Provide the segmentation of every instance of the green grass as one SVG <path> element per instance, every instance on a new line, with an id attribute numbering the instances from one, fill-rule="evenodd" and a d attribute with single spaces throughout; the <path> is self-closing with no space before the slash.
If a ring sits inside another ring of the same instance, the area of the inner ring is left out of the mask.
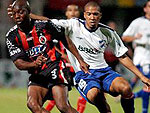
<path id="1" fill-rule="evenodd" d="M 26 94 L 27 90 L 25 89 L 13 89 L 1 88 L 0 91 L 0 113 L 31 113 L 28 109 L 26 105 Z M 115 99 L 111 97 L 108 94 L 106 97 L 108 101 L 109 105 L 110 104 L 112 111 L 112 113 L 123 113 L 122 109 L 119 102 L 115 102 Z M 75 90 L 77 89 L 73 89 L 69 94 L 69 98 L 72 106 L 75 108 L 76 108 L 77 99 L 79 95 L 79 93 Z M 85 108 L 85 113 L 98 113 L 98 110 L 92 105 L 88 103 L 87 102 L 86 110 Z M 135 106 L 136 110 L 135 113 L 141 113 L 141 108 L 142 110 L 141 106 L 142 105 L 141 103 L 141 99 L 136 99 L 135 102 Z M 59 112 L 55 106 L 54 109 L 53 108 L 52 113 L 59 113 Z M 150 110 L 149 111 L 150 113 Z"/>

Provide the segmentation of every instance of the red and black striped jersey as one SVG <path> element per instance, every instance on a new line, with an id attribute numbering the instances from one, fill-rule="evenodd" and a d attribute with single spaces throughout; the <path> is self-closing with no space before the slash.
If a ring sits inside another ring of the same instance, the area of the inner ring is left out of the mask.
<path id="1" fill-rule="evenodd" d="M 61 27 L 54 24 L 49 20 L 47 21 L 35 20 L 31 20 L 32 25 L 32 29 L 28 34 L 23 32 L 22 30 L 17 27 L 17 25 L 16 25 L 12 28 L 9 31 L 6 35 L 6 43 L 11 59 L 14 61 L 19 58 L 20 58 L 27 61 L 32 61 L 36 60 L 37 57 L 42 54 L 46 57 L 51 61 L 56 61 L 54 60 L 60 59 L 61 55 L 60 53 L 56 51 L 52 40 L 55 39 L 62 41 L 64 44 L 65 46 L 67 44 L 64 31 L 64 28 Z"/>

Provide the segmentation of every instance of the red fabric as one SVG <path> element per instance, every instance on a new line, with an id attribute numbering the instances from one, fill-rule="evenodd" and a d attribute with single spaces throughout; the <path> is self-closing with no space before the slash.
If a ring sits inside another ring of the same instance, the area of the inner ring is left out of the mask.
<path id="1" fill-rule="evenodd" d="M 48 111 L 51 111 L 55 105 L 56 104 L 54 100 L 50 100 L 48 103 L 48 104 L 45 109 Z"/>
<path id="2" fill-rule="evenodd" d="M 77 110 L 79 113 L 83 113 L 85 109 L 86 105 L 86 100 L 81 96 L 79 96 L 78 99 L 77 106 Z"/>
<path id="3" fill-rule="evenodd" d="M 107 48 L 104 53 L 104 57 L 106 61 L 106 62 L 110 62 L 110 63 L 118 60 L 118 58 L 114 55 L 110 49 L 111 48 Z"/>

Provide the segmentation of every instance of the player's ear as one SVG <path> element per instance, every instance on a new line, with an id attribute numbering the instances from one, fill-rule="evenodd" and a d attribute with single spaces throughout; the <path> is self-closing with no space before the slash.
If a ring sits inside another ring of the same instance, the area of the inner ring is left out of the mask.
<path id="1" fill-rule="evenodd" d="M 66 17 L 68 17 L 68 11 L 66 11 L 65 14 Z"/>
<path id="2" fill-rule="evenodd" d="M 102 13 L 100 13 L 100 20 L 102 17 Z"/>
<path id="3" fill-rule="evenodd" d="M 86 18 L 86 12 L 84 12 L 84 18 Z"/>

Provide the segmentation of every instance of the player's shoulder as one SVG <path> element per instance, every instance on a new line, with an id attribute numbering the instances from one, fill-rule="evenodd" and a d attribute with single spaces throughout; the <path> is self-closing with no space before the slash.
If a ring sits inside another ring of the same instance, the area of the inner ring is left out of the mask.
<path id="1" fill-rule="evenodd" d="M 104 24 L 100 23 L 98 24 L 99 30 L 108 40 L 109 41 L 111 41 L 112 40 L 115 35 L 116 37 L 116 33 L 117 34 L 115 30 L 114 30 L 108 26 Z"/>
<path id="2" fill-rule="evenodd" d="M 142 23 L 144 19 L 145 21 L 145 17 L 144 16 L 140 16 L 142 17 L 139 17 L 135 19 L 130 23 L 132 24 L 136 24 L 134 25 L 138 24 L 141 24 L 141 21 Z"/>
<path id="3" fill-rule="evenodd" d="M 36 20 L 32 19 L 32 20 L 35 24 L 46 23 L 50 20 Z"/>
<path id="4" fill-rule="evenodd" d="M 115 31 L 110 27 L 104 24 L 100 23 L 98 25 L 99 28 L 105 29 L 110 32 L 111 32 Z"/>
<path id="5" fill-rule="evenodd" d="M 34 25 L 36 28 L 44 28 L 49 21 L 50 20 L 36 20 L 32 19 L 31 21 Z"/>
<path id="6" fill-rule="evenodd" d="M 72 21 L 74 23 L 82 23 L 82 25 L 85 21 L 81 19 L 73 17 L 73 18 L 70 19 L 70 21 Z"/>
<path id="7" fill-rule="evenodd" d="M 18 28 L 16 24 L 15 26 L 14 26 L 11 28 L 9 30 L 6 34 L 6 36 L 7 38 L 12 37 L 16 35 L 16 31 Z"/>
<path id="8" fill-rule="evenodd" d="M 108 26 L 104 24 L 100 23 L 99 22 L 98 26 L 101 32 L 102 33 L 107 37 L 111 37 L 113 33 L 114 35 L 115 31 L 116 30 L 114 30 Z"/>

